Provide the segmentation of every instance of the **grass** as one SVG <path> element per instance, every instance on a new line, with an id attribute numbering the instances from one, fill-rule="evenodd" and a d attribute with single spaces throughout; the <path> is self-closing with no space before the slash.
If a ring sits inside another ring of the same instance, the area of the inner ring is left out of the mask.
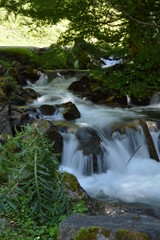
<path id="1" fill-rule="evenodd" d="M 57 25 L 41 24 L 38 26 L 34 23 L 30 17 L 26 17 L 18 15 L 17 17 L 13 12 L 11 15 L 7 16 L 7 13 L 5 9 L 1 8 L 0 9 L 0 46 L 28 46 L 45 47 L 49 47 L 51 44 L 56 43 L 61 32 L 65 31 L 65 30 L 67 26 L 67 22 L 65 21 L 61 22 Z"/>
<path id="2" fill-rule="evenodd" d="M 8 46 L 4 47 L 0 47 L 1 58 L 5 58 L 1 60 L 0 61 L 0 62 L 4 67 L 8 61 L 8 67 L 9 65 L 9 61 L 10 63 L 15 60 L 22 63 L 26 64 L 26 63 L 30 65 L 31 66 L 42 69 L 50 70 L 51 69 L 64 69 L 73 68 L 74 66 L 74 59 L 73 55 L 70 51 L 68 48 L 68 50 L 61 47 L 57 45 L 52 46 L 52 47 L 47 49 L 41 53 L 36 51 L 34 48 L 20 47 L 15 46 L 9 47 Z M 7 62 L 4 61 L 7 56 Z"/>

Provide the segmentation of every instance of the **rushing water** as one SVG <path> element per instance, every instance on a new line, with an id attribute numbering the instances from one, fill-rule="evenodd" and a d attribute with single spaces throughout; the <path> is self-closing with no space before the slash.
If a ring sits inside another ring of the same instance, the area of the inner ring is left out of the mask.
<path id="1" fill-rule="evenodd" d="M 58 76 L 49 82 L 45 74 L 41 76 L 37 83 L 33 85 L 29 83 L 28 84 L 42 95 L 32 104 L 37 107 L 38 107 L 44 104 L 48 104 L 52 105 L 64 103 L 70 101 L 74 103 L 81 113 L 81 117 L 73 122 L 77 125 L 77 128 L 82 127 L 93 129 L 97 135 L 96 139 L 100 139 L 100 148 L 101 154 L 97 155 L 98 169 L 99 173 L 94 173 L 93 166 L 93 158 L 92 154 L 85 155 L 80 147 L 74 132 L 67 133 L 63 133 L 64 143 L 62 162 L 63 169 L 76 175 L 81 185 L 91 196 L 109 199 L 116 199 L 127 202 L 138 202 L 145 203 L 160 207 L 160 163 L 157 162 L 149 157 L 148 146 L 143 131 L 141 127 L 137 127 L 137 131 L 131 128 L 127 128 L 122 134 L 118 131 L 113 131 L 113 128 L 119 124 L 134 119 L 145 118 L 145 112 L 159 109 L 158 102 L 152 101 L 152 106 L 139 108 L 135 107 L 131 109 L 112 108 L 101 105 L 97 105 L 79 97 L 68 91 L 67 89 L 71 82 L 76 81 L 76 77 L 65 78 L 62 76 Z M 151 132 L 155 146 L 159 155 L 159 131 L 154 128 Z M 52 116 L 46 117 L 50 120 L 64 120 L 61 112 L 57 112 Z M 89 169 L 90 175 L 84 175 L 85 169 Z M 93 140 L 93 149 L 94 147 L 94 137 Z"/>

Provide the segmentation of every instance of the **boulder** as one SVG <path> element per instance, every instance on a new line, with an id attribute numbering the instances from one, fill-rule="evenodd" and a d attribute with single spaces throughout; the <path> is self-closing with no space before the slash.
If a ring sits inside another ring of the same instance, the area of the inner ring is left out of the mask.
<path id="1" fill-rule="evenodd" d="M 78 212 L 92 214 L 103 214 L 106 208 L 106 204 L 100 201 L 98 201 L 90 197 L 80 185 L 76 177 L 72 174 L 65 172 L 64 173 L 64 183 L 65 191 L 67 195 L 70 200 L 71 207 L 73 212 Z M 83 209 L 78 209 L 77 203 L 78 205 L 79 203 L 83 203 Z"/>
<path id="2" fill-rule="evenodd" d="M 54 114 L 56 110 L 57 109 L 53 106 L 49 105 L 42 105 L 42 107 L 41 105 L 39 109 L 41 113 L 41 114 L 45 115 L 49 115 L 49 116 Z"/>
<path id="3" fill-rule="evenodd" d="M 90 84 L 89 77 L 85 75 L 84 76 L 83 75 L 79 81 L 76 81 L 72 83 L 71 84 L 68 89 L 69 90 L 73 91 L 74 92 L 86 92 L 86 90 L 90 90 Z"/>
<path id="4" fill-rule="evenodd" d="M 104 172 L 107 170 L 107 167 L 105 162 L 103 158 L 103 149 L 101 144 L 101 140 L 99 136 L 95 130 L 91 128 L 87 127 L 82 127 L 77 130 L 75 135 L 79 143 L 78 150 L 80 150 L 82 151 L 84 156 L 88 156 L 88 157 L 92 162 L 93 168 L 93 172 L 97 173 Z M 92 174 L 91 170 L 88 166 L 88 169 L 86 169 L 87 174 Z"/>
<path id="5" fill-rule="evenodd" d="M 79 118 L 80 118 L 80 113 L 77 107 L 71 102 L 67 102 L 65 103 L 64 103 L 60 105 L 58 105 L 59 109 L 61 107 L 65 109 L 62 111 L 62 113 L 63 115 L 66 120 L 73 120 Z"/>
<path id="6" fill-rule="evenodd" d="M 54 153 L 62 153 L 63 145 L 63 139 L 61 135 L 58 131 L 58 130 L 55 126 L 54 127 L 52 123 L 46 120 L 42 119 L 36 119 L 32 124 L 33 127 L 40 130 L 46 134 L 54 143 L 53 149 L 54 147 Z"/>
<path id="7" fill-rule="evenodd" d="M 113 217 L 109 215 L 98 215 L 92 216 L 94 215 L 74 214 L 72 215 L 59 224 L 59 229 L 58 240 L 69 240 L 73 239 L 78 240 L 88 240 L 92 239 L 105 240 L 125 240 L 123 239 L 130 240 L 128 239 L 137 240 L 159 240 L 160 232 L 160 220 L 149 216 L 143 215 L 138 215 L 122 212 L 124 213 L 119 213 Z"/>

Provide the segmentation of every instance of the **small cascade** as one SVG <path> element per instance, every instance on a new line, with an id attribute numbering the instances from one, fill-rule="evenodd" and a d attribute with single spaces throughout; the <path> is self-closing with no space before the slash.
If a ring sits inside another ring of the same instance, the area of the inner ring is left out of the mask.
<path id="1" fill-rule="evenodd" d="M 40 76 L 38 80 L 35 84 L 35 86 L 46 86 L 48 83 L 48 76 L 46 74 L 39 71 L 39 74 Z"/>
<path id="2" fill-rule="evenodd" d="M 65 133 L 64 135 L 63 133 L 64 144 L 62 161 L 62 165 L 65 167 L 70 168 L 70 167 L 76 172 L 83 175 L 91 175 L 96 172 L 96 173 L 100 173 L 105 172 L 107 168 L 106 165 L 106 161 L 104 161 L 105 156 L 105 151 L 102 152 L 102 148 L 101 148 L 99 153 L 96 154 L 93 150 L 93 152 L 88 151 L 86 154 L 84 145 L 82 149 L 82 147 L 75 134 L 69 134 Z"/>
<path id="3" fill-rule="evenodd" d="M 141 202 L 146 204 L 150 204 L 156 207 L 160 206 L 160 196 L 159 192 L 160 182 L 160 164 L 154 160 L 150 159 L 147 143 L 145 136 L 141 127 L 138 127 L 136 131 L 127 127 L 125 133 L 121 133 L 117 130 L 110 135 L 109 134 L 99 133 L 100 138 L 103 151 L 103 157 L 97 161 L 102 161 L 100 165 L 104 167 L 103 170 L 99 168 L 100 172 L 94 172 L 93 163 L 93 158 L 87 158 L 79 149 L 77 140 L 74 134 L 64 136 L 64 147 L 62 165 L 65 170 L 74 174 L 78 177 L 80 183 L 85 190 L 93 197 L 106 199 L 118 199 L 125 202 Z M 151 134 L 155 143 L 158 154 L 160 154 L 158 142 L 160 141 L 159 135 L 159 131 L 152 131 Z M 87 173 L 89 169 L 90 174 Z"/>
<path id="4" fill-rule="evenodd" d="M 135 154 L 134 158 L 149 158 L 149 154 L 147 145 L 145 137 L 141 128 L 136 131 L 130 129 L 126 129 L 126 133 L 122 135 L 119 131 L 114 132 L 111 136 L 98 133 L 100 138 L 100 142 L 95 142 L 96 140 L 93 135 L 92 138 L 88 139 L 84 138 L 83 141 L 84 145 L 82 147 L 80 141 L 78 141 L 75 134 L 66 134 L 63 136 L 64 140 L 64 148 L 62 161 L 62 165 L 69 168 L 70 167 L 80 174 L 85 175 L 91 175 L 95 173 L 104 173 L 110 170 L 120 172 L 124 172 L 127 166 L 129 160 L 131 156 L 136 152 Z M 100 150 L 95 150 L 99 143 Z M 90 151 L 90 146 L 92 146 L 92 151 Z M 86 148 L 89 153 L 86 153 Z M 139 147 L 139 149 L 137 152 L 136 151 Z"/>

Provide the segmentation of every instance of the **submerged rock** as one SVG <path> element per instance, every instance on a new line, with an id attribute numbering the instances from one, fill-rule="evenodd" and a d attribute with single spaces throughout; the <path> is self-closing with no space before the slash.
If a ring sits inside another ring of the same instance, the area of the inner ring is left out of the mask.
<path id="1" fill-rule="evenodd" d="M 87 127 L 82 127 L 84 128 L 79 128 L 76 132 L 76 137 L 79 143 L 78 150 L 81 150 L 83 154 L 83 155 L 88 157 L 86 161 L 88 160 L 91 164 L 87 165 L 86 163 L 87 170 L 86 168 L 86 172 L 88 175 L 92 174 L 92 169 L 93 167 L 93 172 L 99 173 L 101 172 L 105 172 L 107 168 L 106 163 L 103 158 L 103 153 L 104 149 L 103 149 L 101 144 L 101 140 L 99 136 L 95 130 L 91 128 Z M 89 165 L 91 165 L 91 167 L 89 167 Z"/>

